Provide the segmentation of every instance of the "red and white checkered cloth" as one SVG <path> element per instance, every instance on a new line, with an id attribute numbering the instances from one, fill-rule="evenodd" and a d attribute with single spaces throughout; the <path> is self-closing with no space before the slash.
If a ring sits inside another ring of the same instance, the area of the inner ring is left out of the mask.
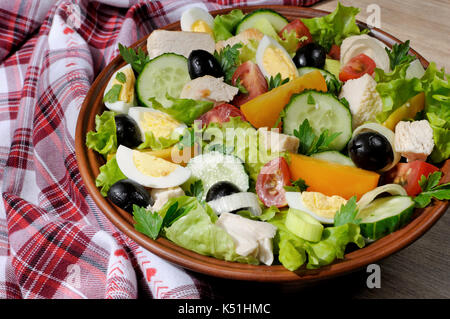
<path id="1" fill-rule="evenodd" d="M 34 1 L 20 0 L 0 0 L 0 184 L 4 206 L 0 204 L 0 298 L 131 298 L 142 297 L 165 298 L 197 298 L 214 296 L 211 286 L 195 278 L 195 274 L 173 265 L 142 248 L 117 230 L 94 204 L 83 183 L 77 165 L 74 148 L 74 135 L 78 112 L 94 78 L 118 53 L 117 43 L 129 45 L 153 30 L 179 19 L 186 7 L 194 4 L 210 10 L 239 5 L 270 4 L 311 5 L 319 0 L 265 1 L 174 1 L 100 0 L 95 2 L 87 0 Z"/>

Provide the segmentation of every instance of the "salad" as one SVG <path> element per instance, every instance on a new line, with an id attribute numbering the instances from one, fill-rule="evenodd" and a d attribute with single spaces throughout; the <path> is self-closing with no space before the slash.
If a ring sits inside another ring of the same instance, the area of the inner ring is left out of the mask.
<path id="1" fill-rule="evenodd" d="M 181 31 L 155 30 L 147 39 L 147 51 L 119 46 L 120 53 L 127 64 L 113 74 L 105 90 L 103 100 L 106 110 L 95 118 L 96 129 L 87 134 L 86 145 L 104 156 L 106 161 L 95 181 L 102 194 L 114 204 L 133 215 L 136 229 L 153 239 L 164 237 L 178 245 L 201 254 L 228 261 L 263 265 L 281 264 L 292 272 L 301 267 L 318 268 L 343 258 L 346 250 L 361 248 L 401 228 L 410 221 L 414 208 L 427 206 L 435 200 L 450 199 L 450 184 L 441 182 L 439 167 L 450 156 L 450 77 L 432 63 L 425 69 L 417 58 L 409 54 L 409 41 L 389 47 L 371 36 L 368 29 L 361 30 L 354 20 L 360 9 L 339 4 L 334 12 L 321 17 L 289 21 L 279 13 L 263 8 L 246 14 L 238 9 L 213 17 L 206 11 L 196 7 L 186 10 L 181 17 Z"/>

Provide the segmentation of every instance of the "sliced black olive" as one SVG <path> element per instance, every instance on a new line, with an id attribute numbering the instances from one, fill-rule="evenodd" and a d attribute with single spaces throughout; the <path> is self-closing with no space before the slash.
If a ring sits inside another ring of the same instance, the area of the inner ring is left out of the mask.
<path id="1" fill-rule="evenodd" d="M 359 134 L 352 138 L 348 145 L 348 151 L 351 158 L 357 167 L 368 170 L 376 171 L 381 169 L 392 163 L 394 159 L 394 154 L 392 146 L 386 137 L 376 132 L 366 132 Z"/>
<path id="2" fill-rule="evenodd" d="M 326 56 L 326 51 L 323 47 L 316 43 L 310 43 L 297 50 L 293 60 L 297 68 L 304 67 L 308 67 L 323 68 L 325 64 Z"/>
<path id="3" fill-rule="evenodd" d="M 125 114 L 119 114 L 115 116 L 116 130 L 117 141 L 119 145 L 123 145 L 130 148 L 134 148 L 141 144 L 142 142 L 140 129 L 134 119 L 129 116 Z"/>
<path id="4" fill-rule="evenodd" d="M 207 51 L 203 50 L 193 50 L 190 54 L 188 58 L 188 69 L 191 79 L 193 79 L 207 75 L 209 75 L 217 78 L 225 76 L 224 75 L 223 71 L 219 63 L 212 54 Z"/>
<path id="5" fill-rule="evenodd" d="M 153 199 L 145 188 L 139 184 L 129 179 L 122 179 L 112 185 L 108 191 L 107 194 L 108 199 L 112 201 L 114 204 L 128 212 L 131 213 L 133 212 L 133 204 L 142 207 L 146 207 L 155 203 Z"/>
<path id="6" fill-rule="evenodd" d="M 206 197 L 206 202 L 212 201 L 222 197 L 241 192 L 241 191 L 237 186 L 230 182 L 226 181 L 221 181 L 212 185 L 208 191 Z"/>

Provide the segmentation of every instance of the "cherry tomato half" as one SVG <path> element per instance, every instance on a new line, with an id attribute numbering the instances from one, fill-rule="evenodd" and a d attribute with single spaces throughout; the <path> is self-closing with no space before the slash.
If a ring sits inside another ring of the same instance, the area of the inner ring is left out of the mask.
<path id="1" fill-rule="evenodd" d="M 251 61 L 247 61 L 239 66 L 234 73 L 232 77 L 232 85 L 236 85 L 238 78 L 241 85 L 244 86 L 248 93 L 240 93 L 236 96 L 232 102 L 235 105 L 239 106 L 245 103 L 259 95 L 268 91 L 268 85 L 266 80 L 264 76 L 257 65 Z"/>
<path id="2" fill-rule="evenodd" d="M 296 37 L 300 39 L 304 36 L 308 37 L 305 41 L 300 41 L 298 45 L 297 50 L 301 47 L 309 43 L 312 43 L 313 41 L 311 34 L 308 28 L 300 19 L 296 19 L 287 24 L 284 28 L 280 30 L 279 35 L 283 40 L 284 38 L 283 34 L 286 30 L 289 34 L 292 30 L 296 32 Z"/>
<path id="3" fill-rule="evenodd" d="M 406 191 L 409 196 L 416 196 L 421 192 L 421 188 L 419 182 L 423 174 L 426 178 L 430 174 L 440 169 L 426 162 L 417 160 L 407 163 L 398 163 L 393 169 L 386 173 L 385 180 L 389 182 L 398 184 L 404 187 Z"/>
<path id="4" fill-rule="evenodd" d="M 376 65 L 374 61 L 371 58 L 364 54 L 359 54 L 348 61 L 348 62 L 341 70 L 339 75 L 339 79 L 344 82 L 351 79 L 355 79 L 360 77 L 367 73 L 367 74 L 372 75 L 374 72 Z"/>
<path id="5" fill-rule="evenodd" d="M 241 117 L 241 119 L 245 121 L 245 117 L 240 110 L 240 109 L 230 104 L 225 103 L 218 105 L 198 118 L 198 120 L 202 121 L 202 126 L 207 126 L 210 122 L 221 123 L 228 122 L 231 117 Z"/>
<path id="6" fill-rule="evenodd" d="M 256 187 L 256 192 L 260 200 L 268 207 L 272 206 L 281 207 L 286 206 L 287 202 L 285 196 L 286 191 L 283 187 L 291 185 L 290 178 L 291 178 L 288 164 L 282 156 L 267 163 L 261 170 L 257 178 Z"/>

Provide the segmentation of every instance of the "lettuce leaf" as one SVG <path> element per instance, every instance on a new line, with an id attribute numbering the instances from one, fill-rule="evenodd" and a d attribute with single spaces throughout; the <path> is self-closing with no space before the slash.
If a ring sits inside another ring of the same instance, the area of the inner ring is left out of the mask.
<path id="1" fill-rule="evenodd" d="M 213 102 L 179 98 L 174 98 L 168 95 L 165 97 L 170 101 L 172 101 L 172 105 L 166 108 L 153 97 L 148 100 L 152 102 L 152 107 L 165 113 L 171 116 L 175 119 L 188 125 L 192 124 L 194 121 L 196 119 L 208 111 L 213 108 L 214 103 Z"/>
<path id="2" fill-rule="evenodd" d="M 360 248 L 364 247 L 364 239 L 360 233 L 360 226 L 353 224 L 346 224 L 334 227 L 328 227 L 324 229 L 321 240 L 317 243 L 313 243 L 302 239 L 290 232 L 285 225 L 286 211 L 282 211 L 268 221 L 278 228 L 274 241 L 274 252 L 277 252 L 279 260 L 287 269 L 294 271 L 304 265 L 308 259 L 308 262 L 305 268 L 314 269 L 330 264 L 335 260 L 344 258 L 345 248 L 350 243 L 354 243 Z"/>
<path id="3" fill-rule="evenodd" d="M 214 19 L 214 24 L 213 29 L 214 37 L 216 42 L 223 40 L 226 40 L 234 35 L 235 29 L 237 25 L 246 15 L 239 9 L 235 9 L 227 14 L 221 15 L 217 15 Z"/>
<path id="4" fill-rule="evenodd" d="M 232 239 L 225 230 L 215 225 L 217 217 L 212 210 L 206 203 L 204 208 L 194 197 L 183 196 L 176 198 L 171 198 L 158 213 L 163 217 L 167 211 L 173 204 L 177 202 L 179 207 L 190 207 L 188 213 L 177 220 L 169 227 L 164 228 L 164 236 L 176 244 L 182 247 L 196 252 L 203 255 L 210 256 L 223 260 L 230 261 L 235 261 L 243 263 L 255 264 L 259 263 L 257 259 L 253 257 L 244 257 L 235 253 L 235 245 Z"/>
<path id="5" fill-rule="evenodd" d="M 106 155 L 110 153 L 114 153 L 117 149 L 116 125 L 114 117 L 115 113 L 111 111 L 105 111 L 100 116 L 96 114 L 95 123 L 95 131 L 91 131 L 87 133 L 86 140 L 86 146 L 89 148 L 94 150 L 103 155 Z"/>
<path id="6" fill-rule="evenodd" d="M 115 155 L 105 164 L 99 168 L 100 172 L 95 181 L 96 187 L 101 187 L 100 193 L 106 198 L 108 191 L 113 184 L 122 179 L 126 179 L 126 177 L 121 171 L 118 166 Z"/>
<path id="7" fill-rule="evenodd" d="M 345 38 L 354 35 L 358 35 L 369 32 L 366 29 L 361 32 L 356 22 L 356 16 L 360 10 L 354 7 L 347 7 L 338 2 L 337 9 L 328 15 L 321 17 L 305 19 L 300 19 L 308 28 L 315 42 L 321 44 L 328 52 L 332 44 L 340 45 Z"/>
<path id="8" fill-rule="evenodd" d="M 145 131 L 145 137 L 144 142 L 141 143 L 137 148 L 141 150 L 141 149 L 145 149 L 149 148 L 153 150 L 158 150 L 165 149 L 175 144 L 180 141 L 181 135 L 174 132 L 175 133 L 168 137 L 162 137 L 156 138 L 152 132 L 151 131 L 147 131 L 146 133 Z"/>

